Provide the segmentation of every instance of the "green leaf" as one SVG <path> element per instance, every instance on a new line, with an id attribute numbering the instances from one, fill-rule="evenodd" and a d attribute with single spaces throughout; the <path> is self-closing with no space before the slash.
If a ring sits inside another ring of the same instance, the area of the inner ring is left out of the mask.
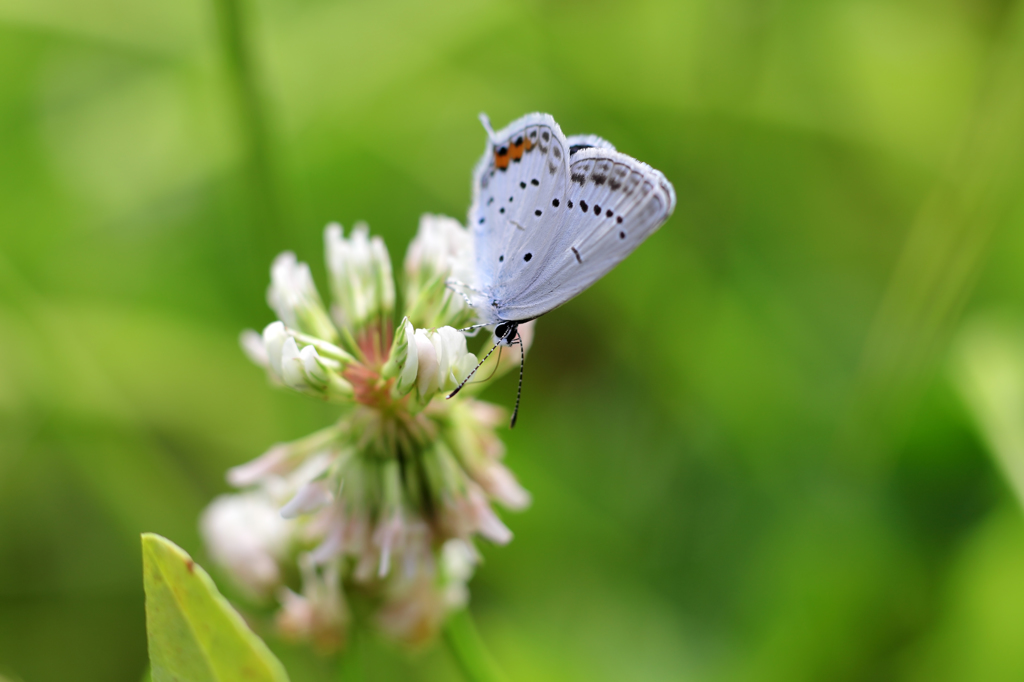
<path id="1" fill-rule="evenodd" d="M 142 535 L 143 565 L 151 673 L 153 682 L 287 682 L 288 678 L 284 668 L 258 636 L 252 632 L 238 613 L 218 591 L 210 576 L 180 548 L 161 536 L 148 533 Z"/>

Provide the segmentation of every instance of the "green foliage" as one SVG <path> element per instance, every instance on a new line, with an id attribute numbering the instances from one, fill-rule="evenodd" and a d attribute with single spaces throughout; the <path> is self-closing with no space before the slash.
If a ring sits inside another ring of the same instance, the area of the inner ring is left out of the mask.
<path id="1" fill-rule="evenodd" d="M 1020 679 L 1019 654 L 1011 645 L 1024 595 L 1018 503 L 989 450 L 1018 431 L 1020 416 L 997 398 L 965 403 L 950 383 L 945 351 L 965 320 L 994 310 L 1024 318 L 1024 240 L 1020 7 L 1004 0 L 638 0 L 631 2 L 264 0 L 245 1 L 265 119 L 240 121 L 232 76 L 241 66 L 225 52 L 215 3 L 117 0 L 0 0 L 0 670 L 11 679 L 137 682 L 147 662 L 138 534 L 150 530 L 174 539 L 203 562 L 195 522 L 204 504 L 227 488 L 223 473 L 269 446 L 319 429 L 336 417 L 329 405 L 272 390 L 237 349 L 238 330 L 273 320 L 264 300 L 272 256 L 286 247 L 311 264 L 323 292 L 322 231 L 325 222 L 367 220 L 398 261 L 423 211 L 466 217 L 471 169 L 484 147 L 479 110 L 499 126 L 528 111 L 550 110 L 569 133 L 594 132 L 663 171 L 679 192 L 679 207 L 668 225 L 593 289 L 541 320 L 528 362 L 519 425 L 508 436 L 508 461 L 535 499 L 531 510 L 504 518 L 517 536 L 509 546 L 492 552 L 471 587 L 482 636 L 510 679 L 755 681 Z M 405 655 L 370 638 L 360 661 L 371 680 L 462 680 L 443 648 Z M 255 195 L 245 136 L 266 126 L 275 195 Z M 333 681 L 337 665 L 269 640 L 295 680 Z M 482 397 L 509 406 L 517 388 L 509 376 Z"/>
<path id="2" fill-rule="evenodd" d="M 288 677 L 282 665 L 217 589 L 209 575 L 185 552 L 165 538 L 149 533 L 142 535 L 143 571 L 146 596 L 146 612 L 152 682 L 287 682 Z"/>

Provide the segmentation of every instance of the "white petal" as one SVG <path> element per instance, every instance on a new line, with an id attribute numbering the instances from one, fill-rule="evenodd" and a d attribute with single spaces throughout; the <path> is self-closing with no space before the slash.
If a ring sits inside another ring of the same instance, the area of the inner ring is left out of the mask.
<path id="1" fill-rule="evenodd" d="M 411 389 L 415 384 L 419 368 L 418 353 L 418 346 L 413 326 L 406 318 L 404 331 L 407 347 L 407 354 L 404 367 L 402 369 L 397 382 L 399 392 L 404 393 Z"/>
<path id="2" fill-rule="evenodd" d="M 285 326 L 282 322 L 277 321 L 270 324 L 263 330 L 262 337 L 270 366 L 278 378 L 282 376 L 281 354 L 283 345 L 288 336 Z"/>
<path id="3" fill-rule="evenodd" d="M 421 398 L 431 395 L 437 390 L 439 361 L 435 347 L 429 338 L 426 330 L 419 329 L 415 331 L 414 337 L 417 349 L 418 363 L 417 385 Z"/>
<path id="4" fill-rule="evenodd" d="M 306 378 L 299 350 L 294 339 L 289 336 L 284 341 L 281 351 L 281 377 L 285 384 L 293 388 L 300 390 L 307 388 L 309 384 Z"/>

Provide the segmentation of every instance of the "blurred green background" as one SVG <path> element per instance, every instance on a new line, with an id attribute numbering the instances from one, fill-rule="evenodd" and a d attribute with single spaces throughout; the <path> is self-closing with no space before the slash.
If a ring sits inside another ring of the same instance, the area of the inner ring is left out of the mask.
<path id="1" fill-rule="evenodd" d="M 970 388 L 973 357 L 998 381 L 1016 376 L 990 349 L 1020 354 L 1024 336 L 1014 331 L 1024 298 L 1024 19 L 1012 0 L 702 0 L 611 2 L 264 0 L 0 0 L 0 674 L 26 680 L 136 681 L 146 666 L 139 532 L 158 531 L 205 561 L 195 523 L 202 506 L 225 488 L 224 469 L 330 422 L 334 411 L 302 396 L 273 391 L 237 347 L 238 331 L 273 320 L 264 302 L 270 259 L 290 247 L 323 279 L 321 232 L 325 222 L 367 220 L 399 261 L 423 211 L 466 217 L 472 169 L 486 139 L 475 114 L 486 110 L 497 128 L 528 111 L 550 111 L 568 134 L 593 131 L 664 172 L 677 189 L 679 205 L 668 225 L 593 289 L 541 320 L 528 366 L 519 426 L 508 435 L 508 463 L 535 497 L 531 510 L 504 517 L 517 536 L 509 547 L 491 548 L 473 584 L 473 608 L 489 646 L 512 680 L 1024 680 L 1024 519 L 997 461 L 1009 470 L 1024 420 L 1024 391 L 1008 402 Z M 461 679 L 443 646 L 412 655 L 369 641 L 365 660 L 370 681 Z M 333 665 L 275 643 L 295 682 L 334 679 Z M 505 377 L 484 396 L 510 406 L 516 378 Z M 1003 460 L 990 458 L 986 444 L 1010 444 Z M 950 348 L 968 357 L 951 372 Z"/>

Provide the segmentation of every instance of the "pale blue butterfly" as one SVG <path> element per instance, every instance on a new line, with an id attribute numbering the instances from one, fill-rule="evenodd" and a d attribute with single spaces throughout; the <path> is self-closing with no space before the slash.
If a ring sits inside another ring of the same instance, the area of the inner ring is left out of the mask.
<path id="1" fill-rule="evenodd" d="M 618 264 L 669 218 L 677 202 L 674 189 L 661 173 L 642 162 L 616 151 L 612 144 L 594 135 L 579 135 L 566 138 L 551 115 L 532 112 L 494 133 L 486 116 L 480 116 L 489 137 L 485 151 L 474 172 L 474 199 L 468 216 L 474 237 L 476 282 L 472 286 L 452 281 L 449 286 L 461 292 L 478 315 L 482 326 L 494 326 L 495 343 L 477 368 L 500 346 L 520 345 L 521 357 L 519 389 L 511 423 L 514 427 L 520 402 L 524 361 L 518 326 L 551 311 L 584 291 Z M 476 369 L 448 396 L 453 397 L 475 373 Z"/>

